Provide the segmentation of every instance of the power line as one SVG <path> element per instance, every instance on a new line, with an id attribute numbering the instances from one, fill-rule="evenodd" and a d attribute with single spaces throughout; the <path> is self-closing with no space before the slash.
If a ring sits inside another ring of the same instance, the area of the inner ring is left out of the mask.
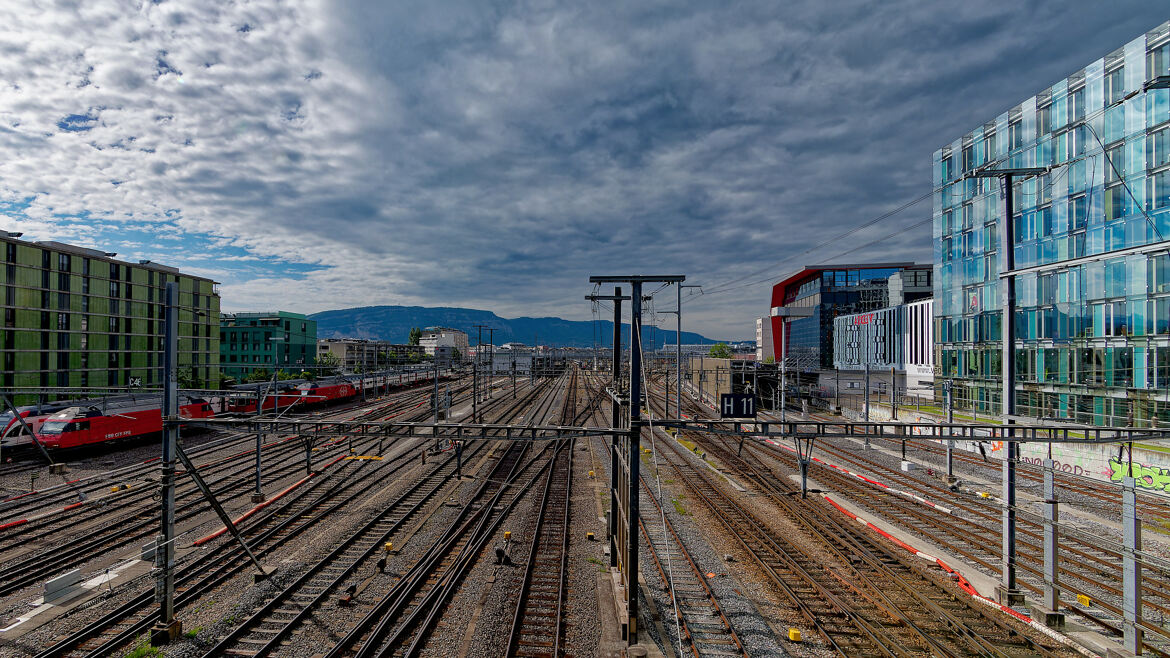
<path id="1" fill-rule="evenodd" d="M 829 257 L 828 260 L 835 259 L 874 245 L 897 236 L 906 231 L 917 228 L 933 221 L 933 216 L 932 216 L 879 238 L 870 242 L 865 243 L 851 249 L 841 252 Z M 769 283 L 775 280 L 776 276 L 771 276 L 755 281 L 714 291 L 703 291 L 703 295 L 729 292 L 755 286 L 764 283 Z"/>
<path id="2" fill-rule="evenodd" d="M 756 276 L 801 256 L 808 254 L 825 246 L 839 241 L 875 224 L 891 217 L 929 198 L 934 194 L 932 190 L 898 207 L 823 242 L 793 256 L 788 257 L 764 268 L 725 282 L 713 285 L 706 293 L 722 292 L 725 287 L 751 277 Z"/>

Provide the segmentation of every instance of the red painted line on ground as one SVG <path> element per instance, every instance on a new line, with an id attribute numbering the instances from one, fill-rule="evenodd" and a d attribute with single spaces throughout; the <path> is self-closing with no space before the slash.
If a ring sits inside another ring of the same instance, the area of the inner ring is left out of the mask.
<path id="1" fill-rule="evenodd" d="M 935 564 L 948 573 L 956 577 L 958 586 L 966 593 L 989 604 L 1027 624 L 1032 624 L 1032 618 L 980 594 L 975 589 L 963 576 L 937 557 L 932 557 Z M 916 556 L 923 556 L 927 554 L 892 536 L 888 533 L 867 520 L 861 518 L 845 509 L 830 498 L 826 493 L 823 498 L 839 510 L 851 518 L 865 524 L 865 527 L 874 531 Z"/>
<path id="2" fill-rule="evenodd" d="M 156 458 L 151 458 L 143 461 L 142 463 L 144 464 L 148 464 L 157 461 L 161 460 L 161 457 L 154 457 Z"/>
<path id="3" fill-rule="evenodd" d="M 83 505 L 83 502 L 78 502 L 65 506 L 62 510 L 63 512 L 71 510 L 79 507 Z"/>
<path id="4" fill-rule="evenodd" d="M 829 503 L 851 519 L 853 520 L 857 520 L 857 515 L 847 510 L 827 496 L 823 496 Z"/>
<path id="5" fill-rule="evenodd" d="M 295 489 L 313 477 L 313 475 L 309 475 L 295 483 L 266 501 L 257 505 L 232 521 L 233 525 L 237 525 L 249 518 L 257 512 L 270 505 Z M 227 532 L 227 527 L 225 526 L 219 530 L 194 541 L 191 546 L 199 546 L 208 542 L 222 535 Z"/>
<path id="6" fill-rule="evenodd" d="M 0 525 L 0 531 L 5 529 L 23 524 L 28 522 L 26 518 L 10 522 Z"/>

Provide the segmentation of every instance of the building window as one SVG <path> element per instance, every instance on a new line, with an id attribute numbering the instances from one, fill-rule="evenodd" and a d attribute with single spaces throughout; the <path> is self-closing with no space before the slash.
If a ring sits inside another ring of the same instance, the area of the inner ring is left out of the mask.
<path id="1" fill-rule="evenodd" d="M 1068 203 L 1069 223 L 1071 231 L 1083 230 L 1086 226 L 1088 209 L 1086 197 L 1083 193 L 1082 195 L 1070 198 Z"/>
<path id="2" fill-rule="evenodd" d="M 1023 143 L 1022 124 L 1021 120 L 1017 118 L 1013 121 L 1009 122 L 1009 150 L 1014 150 L 1022 147 Z"/>
<path id="3" fill-rule="evenodd" d="M 1118 219 L 1124 215 L 1125 203 L 1125 191 L 1122 185 L 1119 184 L 1105 190 L 1104 199 L 1104 217 L 1106 221 L 1110 221 Z"/>
<path id="4" fill-rule="evenodd" d="M 1037 109 L 1037 139 L 1042 138 L 1052 131 L 1052 120 L 1051 103 Z"/>
<path id="5" fill-rule="evenodd" d="M 1104 75 L 1104 86 L 1105 104 L 1108 105 L 1118 102 L 1125 96 L 1124 81 L 1124 67 L 1120 67 Z"/>
<path id="6" fill-rule="evenodd" d="M 1106 184 L 1118 181 L 1125 175 L 1125 164 L 1122 144 L 1105 149 L 1105 161 L 1104 166 L 1105 180 Z"/>
<path id="7" fill-rule="evenodd" d="M 1159 172 L 1150 176 L 1147 186 L 1147 206 L 1152 210 L 1157 210 L 1170 205 L 1170 170 Z"/>

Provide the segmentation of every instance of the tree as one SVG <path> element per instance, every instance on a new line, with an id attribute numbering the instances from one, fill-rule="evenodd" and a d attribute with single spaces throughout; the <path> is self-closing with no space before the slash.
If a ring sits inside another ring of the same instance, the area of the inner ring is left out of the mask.
<path id="1" fill-rule="evenodd" d="M 460 351 L 455 347 L 452 354 L 452 363 L 458 363 L 462 361 L 462 355 Z"/>
<path id="2" fill-rule="evenodd" d="M 340 358 L 333 354 L 328 352 L 317 357 L 317 365 L 322 366 L 322 374 L 335 374 L 341 365 Z"/>
<path id="3" fill-rule="evenodd" d="M 252 371 L 248 376 L 243 379 L 243 383 L 255 383 L 268 381 L 271 377 L 271 373 L 265 368 L 260 368 Z"/>
<path id="4" fill-rule="evenodd" d="M 421 329 L 417 327 L 414 327 L 410 330 L 408 342 L 411 345 L 419 345 L 421 340 L 422 333 Z"/>
<path id="5" fill-rule="evenodd" d="M 714 358 L 729 359 L 732 357 L 732 350 L 726 343 L 719 343 L 712 346 L 709 351 L 709 356 Z"/>
<path id="6" fill-rule="evenodd" d="M 179 388 L 186 389 L 195 388 L 197 383 L 193 368 L 189 366 L 185 366 L 177 369 L 176 377 Z"/>

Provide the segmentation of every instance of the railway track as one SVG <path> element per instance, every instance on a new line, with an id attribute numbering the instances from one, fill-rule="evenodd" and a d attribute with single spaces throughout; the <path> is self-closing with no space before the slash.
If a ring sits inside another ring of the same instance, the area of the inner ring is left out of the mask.
<path id="1" fill-rule="evenodd" d="M 534 456 L 526 458 L 530 445 L 512 442 L 473 498 L 478 504 L 475 511 L 470 503 L 443 535 L 426 553 L 358 623 L 355 628 L 326 653 L 326 657 L 359 656 L 416 655 L 427 634 L 442 613 L 442 608 L 504 517 L 527 491 L 547 466 L 546 451 L 563 449 L 563 445 L 553 449 L 547 445 Z M 528 472 L 527 482 L 519 480 Z"/>
<path id="2" fill-rule="evenodd" d="M 401 452 L 386 461 L 341 461 L 345 466 L 313 480 L 297 495 L 283 505 L 269 507 L 240 528 L 254 553 L 262 559 L 305 532 L 326 522 L 336 520 L 338 512 L 369 496 L 370 489 L 382 483 L 393 481 L 394 476 L 414 464 L 421 441 L 403 442 Z M 152 605 L 153 590 L 149 589 L 37 654 L 37 658 L 49 658 L 68 655 L 108 655 L 131 643 L 155 623 L 158 609 Z M 224 540 L 212 545 L 208 552 L 179 565 L 176 575 L 176 608 L 180 611 L 194 604 L 223 583 L 247 570 L 251 564 L 233 541 Z M 368 438 L 359 443 L 361 450 L 372 449 L 378 444 L 375 438 Z"/>
<path id="3" fill-rule="evenodd" d="M 1120 514 L 1120 501 L 1117 484 L 1111 485 L 1090 477 L 1058 470 L 1053 473 L 1057 489 L 1075 490 L 1079 494 L 1093 499 L 1113 513 Z M 1170 503 L 1165 497 L 1138 490 L 1138 514 L 1151 522 L 1170 520 Z M 1017 473 L 1019 478 L 1037 487 L 1041 486 L 1043 479 L 1043 467 L 1022 460 L 1017 463 Z M 961 450 L 954 450 L 952 454 L 952 460 L 977 470 L 983 470 L 989 466 L 982 458 Z M 938 463 L 945 466 L 945 448 L 930 440 L 918 440 L 912 442 L 914 446 L 938 458 Z M 901 440 L 883 435 L 874 434 L 871 439 L 900 448 Z M 832 422 L 833 417 L 822 414 L 809 414 L 812 418 Z M 1087 506 L 1078 501 L 1069 503 L 1080 506 Z M 996 437 L 986 437 L 988 441 L 996 440 Z"/>
<path id="4" fill-rule="evenodd" d="M 962 595 L 956 594 L 879 542 L 844 526 L 818 502 L 795 503 L 790 496 L 794 490 L 773 476 L 763 476 L 752 463 L 738 457 L 719 439 L 689 432 L 688 436 L 747 478 L 784 512 L 783 530 L 777 529 L 781 521 L 766 522 L 724 490 L 707 468 L 695 468 L 673 441 L 661 441 L 668 462 L 688 489 L 712 511 L 714 515 L 809 622 L 828 645 L 842 655 L 949 655 L 1060 655 L 1060 649 L 1031 638 L 1014 625 L 977 608 Z"/>
<path id="5" fill-rule="evenodd" d="M 523 579 L 508 638 L 507 654 L 515 656 L 558 658 L 563 655 L 564 625 L 568 578 L 569 530 L 571 510 L 574 440 L 570 440 L 567 448 L 558 452 L 544 482 L 538 507 L 536 527 L 533 533 Z M 591 414 L 594 407 L 592 399 L 584 412 L 577 414 L 578 373 L 574 369 L 564 399 L 558 425 L 574 425 L 581 416 Z"/>
<path id="6" fill-rule="evenodd" d="M 140 462 L 38 490 L 12 496 L 0 501 L 0 525 L 9 522 L 33 511 L 49 508 L 59 504 L 63 506 L 77 502 L 81 496 L 89 497 L 102 492 L 112 483 L 116 484 L 144 476 L 157 468 L 157 457 Z M 367 403 L 353 403 L 332 408 L 325 413 L 325 418 L 345 418 L 353 411 L 383 403 L 406 405 L 426 399 L 430 392 L 429 388 L 399 390 L 381 401 L 372 399 Z M 186 449 L 192 458 L 212 453 L 238 443 L 243 444 L 254 440 L 254 433 L 233 433 L 222 439 L 217 439 Z M 250 444 L 243 451 L 220 459 L 233 459 L 255 454 Z M 43 463 L 36 467 L 44 467 Z"/>
<path id="7" fill-rule="evenodd" d="M 708 656 L 748 656 L 747 652 L 712 591 L 705 575 L 696 564 L 686 546 L 663 511 L 658 497 L 642 477 L 643 498 L 649 501 L 655 513 L 652 518 L 639 518 L 639 527 L 649 554 L 669 594 L 684 646 L 679 651 L 688 651 L 696 658 Z M 651 531 L 646 524 L 661 524 L 662 532 Z"/>
<path id="8" fill-rule="evenodd" d="M 431 478 L 417 483 L 359 530 L 345 539 L 327 556 L 312 566 L 295 581 L 256 611 L 238 628 L 222 639 L 208 652 L 208 656 L 230 655 L 261 656 L 278 653 L 291 633 L 304 624 L 310 622 L 328 598 L 339 594 L 348 581 L 343 598 L 347 603 L 365 595 L 374 577 L 381 572 L 386 562 L 374 561 L 380 550 L 433 500 L 442 499 L 450 476 L 441 482 Z M 433 590 L 420 586 L 434 583 L 406 574 L 394 585 L 401 598 L 411 592 L 410 601 L 395 600 L 384 604 L 393 591 L 382 598 L 383 604 L 399 609 L 410 604 L 416 596 L 426 598 Z M 475 500 L 482 500 L 488 490 L 502 491 L 503 487 L 498 474 L 503 464 L 516 466 L 522 454 L 515 443 L 509 443 L 507 451 L 478 492 Z M 433 567 L 437 569 L 449 567 L 471 536 L 449 529 L 443 540 L 444 555 Z M 507 406 L 499 417 L 506 418 L 518 415 L 545 391 L 535 387 L 523 397 Z M 473 515 L 470 503 L 459 516 L 467 522 L 495 504 L 490 502 L 482 505 Z M 422 560 L 435 560 L 437 548 L 433 548 Z M 372 632 L 371 637 L 380 637 L 385 631 Z M 475 450 L 481 450 L 485 444 L 477 442 Z M 421 567 L 417 564 L 412 569 L 416 574 Z"/>
<path id="9" fill-rule="evenodd" d="M 0 597 L 12 593 L 59 572 L 87 562 L 112 547 L 133 545 L 155 535 L 158 521 L 151 498 L 154 491 L 137 488 L 132 499 L 117 500 L 121 505 L 103 505 L 81 510 L 80 518 L 74 515 L 57 515 L 40 522 L 27 523 L 10 528 L 4 541 L 18 541 L 27 546 L 42 546 L 40 550 L 29 550 L 19 559 L 10 559 L 0 571 Z M 216 496 L 222 501 L 230 500 L 230 492 L 242 493 L 251 488 L 253 465 L 244 458 L 255 454 L 252 449 L 223 459 L 216 460 L 200 469 Z M 299 445 L 294 436 L 269 445 L 268 457 L 277 461 L 268 465 L 265 480 L 270 483 L 280 481 L 303 467 Z M 193 483 L 181 489 L 176 522 L 181 523 L 204 515 L 210 508 Z M 63 530 L 78 536 L 61 547 L 50 544 Z M 335 442 L 325 450 L 339 455 L 346 449 Z M 365 417 L 377 417 L 379 413 L 371 413 Z M 210 478 L 224 470 L 228 473 Z"/>
<path id="10" fill-rule="evenodd" d="M 837 463 L 871 474 L 888 482 L 894 488 L 937 502 L 939 506 L 925 505 L 881 487 L 875 486 L 814 461 L 815 479 L 849 496 L 855 503 L 929 540 L 939 542 L 991 574 L 1001 573 L 1001 508 L 994 498 L 985 500 L 958 495 L 942 484 L 920 480 L 827 440 L 817 443 L 822 454 L 830 454 Z M 1122 563 L 1120 539 L 1088 534 L 1073 527 L 1061 530 L 1061 559 L 1058 569 L 1058 585 L 1064 598 L 1086 596 L 1097 610 L 1091 611 L 1081 605 L 1064 606 L 1064 610 L 1081 616 L 1114 634 L 1121 635 Z M 1170 629 L 1162 624 L 1170 613 L 1170 570 L 1151 563 L 1143 569 L 1142 596 L 1145 618 L 1138 623 L 1146 632 L 1146 650 L 1159 655 L 1170 656 L 1165 647 L 1170 640 Z M 1043 588 L 1042 520 L 1039 514 L 1022 507 L 1017 518 L 1019 587 L 1038 596 Z M 1115 507 L 1119 502 L 1116 489 L 1090 479 L 1057 472 L 1057 478 L 1098 500 L 1107 500 Z M 747 443 L 744 449 L 779 461 L 787 469 L 796 469 L 795 456 L 772 445 Z M 1141 509 L 1146 517 L 1159 514 L 1163 504 L 1145 494 Z M 1039 480 L 1039 468 L 1022 461 L 1018 463 L 1022 480 Z M 954 458 L 986 469 L 988 465 L 978 458 L 956 450 Z M 870 440 L 900 447 L 902 439 L 874 434 Z M 931 453 L 945 453 L 944 449 L 931 441 L 914 441 Z M 812 413 L 812 419 L 831 422 L 834 418 Z"/>
<path id="11" fill-rule="evenodd" d="M 843 492 L 863 507 L 950 549 L 993 574 L 999 574 L 1001 549 L 999 508 L 965 502 L 940 488 L 930 488 L 893 470 L 830 448 L 835 458 L 880 475 L 896 486 L 933 500 L 944 501 L 945 509 L 920 504 L 903 496 L 864 483 L 835 469 L 814 465 L 816 479 L 837 491 Z M 1100 538 L 1079 537 L 1073 532 L 1061 532 L 1062 552 L 1066 557 L 1060 562 L 1057 582 L 1063 594 L 1091 596 L 1094 606 L 1116 617 L 1121 618 L 1121 554 L 1100 546 Z M 1027 514 L 1018 516 L 1018 555 L 1019 583 L 1022 588 L 1038 596 L 1042 591 L 1043 575 L 1041 525 Z M 1166 574 L 1150 567 L 1143 579 L 1143 603 L 1147 616 L 1142 625 L 1148 633 L 1170 640 L 1170 632 L 1156 623 L 1157 618 L 1167 616 L 1170 599 L 1170 582 Z M 795 468 L 794 458 L 772 447 L 745 446 L 745 451 L 777 460 L 787 468 Z M 1076 606 L 1065 608 L 1118 633 L 1120 629 L 1116 624 Z M 1159 647 L 1150 645 L 1149 650 L 1164 653 Z"/>

